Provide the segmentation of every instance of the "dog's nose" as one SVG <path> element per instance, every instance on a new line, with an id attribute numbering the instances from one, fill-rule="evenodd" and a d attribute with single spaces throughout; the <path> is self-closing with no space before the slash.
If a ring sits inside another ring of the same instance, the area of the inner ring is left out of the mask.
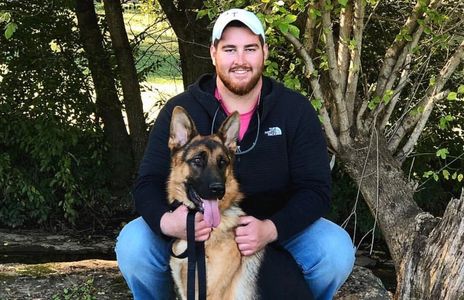
<path id="1" fill-rule="evenodd" d="M 209 189 L 212 194 L 217 197 L 221 199 L 225 192 L 225 187 L 223 183 L 215 182 L 217 183 L 212 183 L 209 185 Z"/>

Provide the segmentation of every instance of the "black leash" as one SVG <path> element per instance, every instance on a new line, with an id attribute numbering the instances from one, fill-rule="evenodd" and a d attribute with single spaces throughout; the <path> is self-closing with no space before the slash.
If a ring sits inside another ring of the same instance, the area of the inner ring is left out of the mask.
<path id="1" fill-rule="evenodd" d="M 195 300 L 195 292 L 196 270 L 198 274 L 198 288 L 199 300 L 206 300 L 206 274 L 205 251 L 204 242 L 195 242 L 195 218 L 196 210 L 189 209 L 187 217 L 187 249 L 182 253 L 178 255 L 175 254 L 172 249 L 172 245 L 175 240 L 171 241 L 171 256 L 182 259 L 186 257 L 188 258 L 187 291 L 187 300 Z M 182 204 L 176 200 L 171 206 L 176 208 Z"/>

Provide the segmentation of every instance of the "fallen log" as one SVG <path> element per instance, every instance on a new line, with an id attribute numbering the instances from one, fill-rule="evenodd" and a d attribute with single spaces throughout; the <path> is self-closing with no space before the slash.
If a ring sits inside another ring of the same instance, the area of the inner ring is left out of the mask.
<path id="1" fill-rule="evenodd" d="M 83 235 L 51 234 L 43 231 L 21 230 L 0 230 L 0 263 L 11 262 L 33 263 L 76 260 L 90 258 L 111 259 L 115 259 L 114 249 L 115 239 L 106 235 Z"/>

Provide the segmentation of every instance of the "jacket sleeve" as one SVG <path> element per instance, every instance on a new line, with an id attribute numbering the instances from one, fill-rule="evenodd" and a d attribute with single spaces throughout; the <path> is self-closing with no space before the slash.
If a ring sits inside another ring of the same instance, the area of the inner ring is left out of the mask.
<path id="1" fill-rule="evenodd" d="M 296 124 L 288 141 L 288 161 L 290 173 L 290 196 L 288 201 L 284 208 L 279 211 L 270 218 L 276 226 L 278 233 L 278 242 L 284 242 L 303 230 L 312 223 L 327 213 L 330 205 L 331 189 L 331 177 L 326 142 L 322 130 L 318 116 L 310 102 L 306 100 L 300 108 L 300 117 Z"/>
<path id="2" fill-rule="evenodd" d="M 160 220 L 163 214 L 169 210 L 167 199 L 166 184 L 168 178 L 170 165 L 170 151 L 168 147 L 169 132 L 171 115 L 171 109 L 166 105 L 160 112 L 150 133 L 148 144 L 139 168 L 139 173 L 133 188 L 132 193 L 134 199 L 136 211 L 140 214 L 153 231 L 163 236 L 160 227 Z"/>

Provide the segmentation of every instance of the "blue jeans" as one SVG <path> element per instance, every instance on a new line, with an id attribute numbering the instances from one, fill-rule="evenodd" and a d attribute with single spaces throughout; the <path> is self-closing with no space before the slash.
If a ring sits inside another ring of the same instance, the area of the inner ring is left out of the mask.
<path id="1" fill-rule="evenodd" d="M 349 236 L 345 230 L 328 220 L 321 218 L 295 237 L 284 243 L 284 247 L 290 252 L 300 267 L 309 286 L 316 299 L 331 299 L 348 277 L 352 270 L 355 258 L 355 249 Z M 161 299 L 174 299 L 173 284 L 170 273 L 169 264 L 170 251 L 168 243 L 152 231 L 143 219 L 139 217 L 126 225 L 122 230 L 118 238 L 116 246 L 116 254 L 119 267 L 136 300 Z"/>

